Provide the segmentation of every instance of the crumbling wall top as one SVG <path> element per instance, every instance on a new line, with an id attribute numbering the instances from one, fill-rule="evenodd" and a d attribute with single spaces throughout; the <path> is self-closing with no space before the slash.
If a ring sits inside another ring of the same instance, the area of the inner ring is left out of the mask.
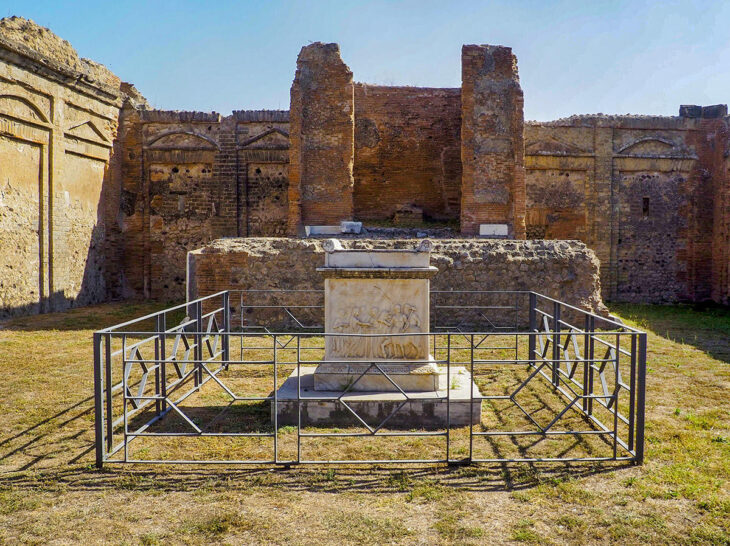
<path id="1" fill-rule="evenodd" d="M 510 47 L 495 45 L 484 45 L 466 44 L 462 46 L 462 60 L 467 62 L 470 60 L 474 63 L 480 64 L 477 73 L 481 76 L 487 76 L 492 79 L 501 79 L 512 80 L 517 83 L 519 83 L 517 60 Z"/>
<path id="2" fill-rule="evenodd" d="M 143 122 L 172 123 L 210 122 L 220 122 L 221 116 L 218 112 L 183 111 L 163 110 L 147 110 L 142 112 L 140 117 Z"/>
<path id="3" fill-rule="evenodd" d="M 7 46 L 23 54 L 31 52 L 49 61 L 52 66 L 66 67 L 85 76 L 87 80 L 97 82 L 110 87 L 119 88 L 121 83 L 120 79 L 104 66 L 88 59 L 80 58 L 77 52 L 69 42 L 59 37 L 48 29 L 40 26 L 31 20 L 16 16 L 0 19 L 0 44 Z"/>

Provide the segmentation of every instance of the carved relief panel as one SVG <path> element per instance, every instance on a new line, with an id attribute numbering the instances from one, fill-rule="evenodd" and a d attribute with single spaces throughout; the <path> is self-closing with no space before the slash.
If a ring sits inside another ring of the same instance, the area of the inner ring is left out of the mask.
<path id="1" fill-rule="evenodd" d="M 359 334 L 359 336 L 326 336 L 326 359 L 363 360 L 424 359 L 428 357 L 428 337 L 424 335 L 407 335 L 428 332 L 428 318 L 429 306 L 428 281 L 424 279 L 325 279 L 326 302 L 325 317 L 326 331 L 339 334 Z M 390 334 L 381 337 L 373 334 Z"/>

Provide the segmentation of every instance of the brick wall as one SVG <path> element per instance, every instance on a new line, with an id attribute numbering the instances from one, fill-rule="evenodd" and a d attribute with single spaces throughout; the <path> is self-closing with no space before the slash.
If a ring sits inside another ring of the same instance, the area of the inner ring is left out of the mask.
<path id="1" fill-rule="evenodd" d="M 509 238 L 525 238 L 525 199 L 523 125 L 523 95 L 519 83 L 516 58 L 509 47 L 481 45 L 465 45 L 462 49 L 462 118 L 461 141 L 462 177 L 461 206 L 461 232 L 468 235 L 478 234 L 480 224 L 507 224 Z"/>
<path id="2" fill-rule="evenodd" d="M 461 181 L 460 139 L 461 109 L 460 89 L 446 89 L 376 86 L 357 83 L 355 87 L 355 111 L 354 198 L 355 218 L 359 220 L 388 219 L 400 208 L 411 205 L 420 208 L 427 219 L 447 220 L 459 218 Z"/>
<path id="3" fill-rule="evenodd" d="M 316 42 L 301 49 L 297 61 L 297 69 L 291 91 L 290 124 L 291 135 L 288 231 L 290 235 L 296 235 L 302 225 L 330 225 L 353 219 L 354 90 L 352 73 L 341 59 L 338 45 Z"/>
<path id="4" fill-rule="evenodd" d="M 724 108 L 683 107 L 679 117 L 642 116 L 578 116 L 545 123 L 529 122 L 525 129 L 525 149 L 527 204 L 527 233 L 530 238 L 578 238 L 594 249 L 602 264 L 601 273 L 604 298 L 619 301 L 661 302 L 723 300 L 722 290 L 726 260 L 723 254 L 726 224 L 722 220 L 725 207 L 722 188 L 727 188 L 727 172 L 724 155 L 727 120 Z"/>
<path id="5" fill-rule="evenodd" d="M 286 234 L 288 217 L 289 161 L 289 111 L 240 111 L 234 113 L 237 123 L 239 199 L 239 216 L 242 220 L 238 230 L 238 235 L 253 236 L 282 236 Z"/>
<path id="6" fill-rule="evenodd" d="M 125 227 L 125 286 L 128 294 L 167 300 L 184 298 L 186 253 L 216 238 L 230 236 L 265 235 L 283 235 L 287 215 L 288 157 L 288 111 L 237 111 L 225 118 L 216 113 L 145 110 L 127 113 L 123 137 L 127 152 L 124 157 L 123 173 L 124 185 L 122 213 Z"/>
<path id="7" fill-rule="evenodd" d="M 717 180 L 715 199 L 715 221 L 713 233 L 713 300 L 730 306 L 730 137 L 727 126 L 721 129 L 721 136 L 725 143 L 721 159 L 717 164 L 720 170 L 716 171 Z"/>

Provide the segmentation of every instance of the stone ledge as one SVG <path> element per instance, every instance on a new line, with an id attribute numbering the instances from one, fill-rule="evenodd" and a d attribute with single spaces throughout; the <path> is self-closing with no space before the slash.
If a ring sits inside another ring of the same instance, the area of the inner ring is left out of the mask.
<path id="1" fill-rule="evenodd" d="M 320 267 L 315 270 L 325 278 L 352 278 L 357 279 L 384 278 L 407 279 L 416 279 L 431 278 L 438 273 L 438 268 L 432 266 L 427 267 L 382 268 L 360 268 Z"/>

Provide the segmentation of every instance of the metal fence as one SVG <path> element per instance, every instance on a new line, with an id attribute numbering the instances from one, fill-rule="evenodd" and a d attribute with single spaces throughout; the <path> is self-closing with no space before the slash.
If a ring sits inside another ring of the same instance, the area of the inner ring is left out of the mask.
<path id="1" fill-rule="evenodd" d="M 335 392 L 315 390 L 307 380 L 315 366 L 339 363 L 325 358 L 325 339 L 365 338 L 371 343 L 386 343 L 406 334 L 324 334 L 322 291 L 225 291 L 118 325 L 94 332 L 94 363 L 96 463 L 183 463 L 291 465 L 309 463 L 450 463 L 557 461 L 643 461 L 646 358 L 646 334 L 616 321 L 587 312 L 535 292 L 461 291 L 431 293 L 431 317 L 440 317 L 427 333 L 406 335 L 427 337 L 431 363 L 439 369 L 440 387 L 432 392 L 411 392 L 401 387 L 388 365 L 418 364 L 420 360 L 362 360 L 358 377 Z M 386 401 L 373 410 L 373 399 L 354 388 L 358 381 L 374 375 L 391 385 Z"/>

